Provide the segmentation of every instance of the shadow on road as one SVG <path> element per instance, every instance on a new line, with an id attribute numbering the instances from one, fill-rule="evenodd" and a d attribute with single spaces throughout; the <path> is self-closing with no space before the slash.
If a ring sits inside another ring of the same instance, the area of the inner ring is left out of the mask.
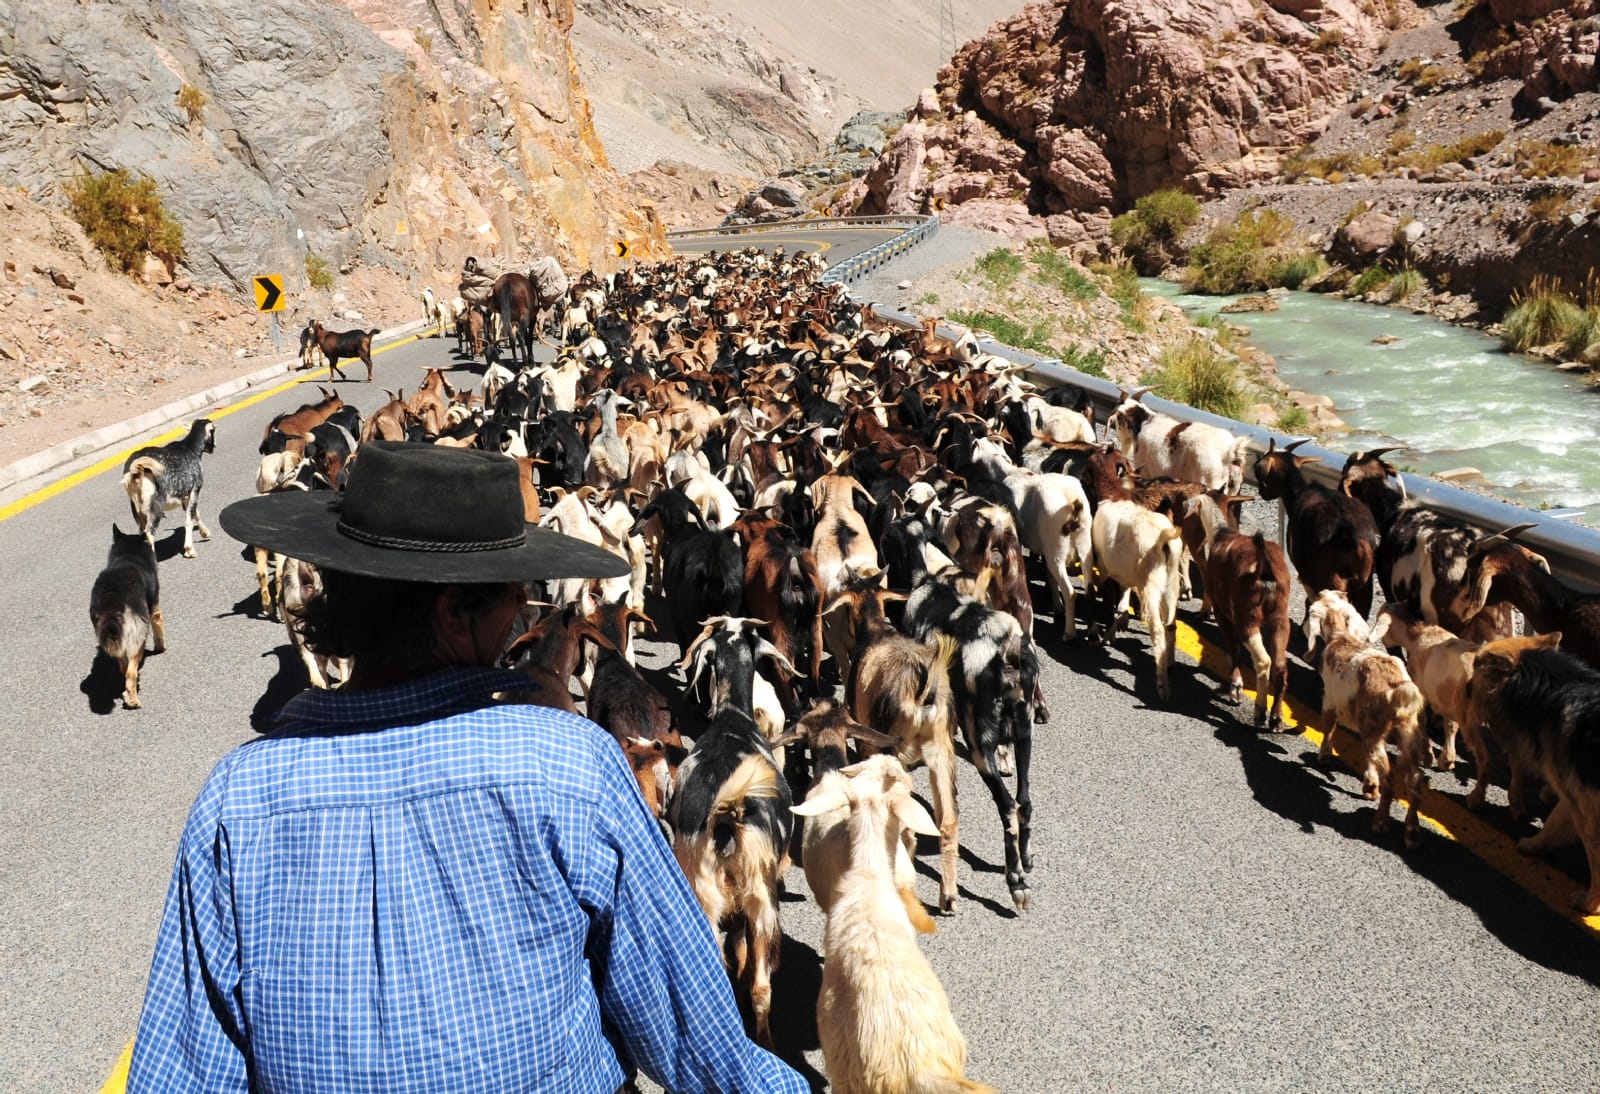
<path id="1" fill-rule="evenodd" d="M 123 674 L 115 659 L 97 648 L 89 673 L 80 683 L 80 691 L 87 697 L 90 711 L 98 716 L 112 713 L 119 706 L 124 684 Z M 147 661 L 153 655 L 147 654 Z"/>
<path id="2" fill-rule="evenodd" d="M 250 717 L 250 725 L 258 734 L 271 730 L 276 715 L 289 700 L 310 686 L 304 664 L 293 647 L 286 643 L 263 653 L 262 657 L 276 657 L 278 661 L 277 670 L 253 708 Z"/>
<path id="3" fill-rule="evenodd" d="M 1523 958 L 1600 986 L 1600 949 L 1587 931 L 1547 906 L 1480 856 L 1480 850 L 1423 828 L 1419 847 L 1405 850 L 1401 834 L 1401 806 L 1393 807 L 1391 828 L 1381 834 L 1372 832 L 1373 804 L 1362 803 L 1352 810 L 1338 805 L 1361 798 L 1356 777 L 1340 768 L 1320 768 L 1313 751 L 1299 751 L 1290 744 L 1297 738 L 1268 735 L 1217 710 L 1210 717 L 1218 741 L 1238 752 L 1247 782 L 1258 803 L 1308 833 L 1324 828 L 1399 858 L 1411 871 L 1472 911 L 1495 937 Z M 1570 860 L 1572 873 L 1583 875 L 1581 860 Z M 1427 799 L 1439 793 L 1426 790 L 1421 811 L 1428 813 Z"/>

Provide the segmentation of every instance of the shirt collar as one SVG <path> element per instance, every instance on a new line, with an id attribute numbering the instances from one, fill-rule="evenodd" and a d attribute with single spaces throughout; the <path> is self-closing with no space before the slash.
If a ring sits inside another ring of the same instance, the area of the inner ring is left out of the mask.
<path id="1" fill-rule="evenodd" d="M 314 689 L 303 691 L 283 706 L 266 733 L 270 736 L 294 736 L 375 730 L 398 725 L 415 725 L 497 703 L 496 693 L 528 691 L 529 679 L 521 673 L 489 668 L 449 668 L 394 686 L 351 691 Z"/>

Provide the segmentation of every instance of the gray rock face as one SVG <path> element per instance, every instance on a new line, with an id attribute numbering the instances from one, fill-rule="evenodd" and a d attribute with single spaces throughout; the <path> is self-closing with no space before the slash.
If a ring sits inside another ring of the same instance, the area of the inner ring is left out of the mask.
<path id="1" fill-rule="evenodd" d="M 629 239 L 636 258 L 665 245 L 652 211 L 632 199 L 605 161 L 571 54 L 572 0 L 542 0 L 537 4 L 486 4 L 472 0 L 194 0 L 0 0 L 0 186 L 20 185 L 45 204 L 65 205 L 60 184 L 84 169 L 126 168 L 150 175 L 185 234 L 184 280 L 243 288 L 254 274 L 283 273 L 288 291 L 305 289 L 308 252 L 343 273 L 360 264 L 404 269 L 458 269 L 467 254 L 515 262 L 550 253 L 569 266 L 609 268 L 617 240 Z M 178 104 L 186 86 L 204 98 L 193 114 Z"/>
<path id="2" fill-rule="evenodd" d="M 226 0 L 124 0 L 116 5 L 0 2 L 0 179 L 46 200 L 60 200 L 60 182 L 82 170 L 125 167 L 154 177 L 167 208 L 185 227 L 188 268 L 201 280 L 242 283 L 255 274 L 277 272 L 299 280 L 307 247 L 338 265 L 355 251 L 349 232 L 386 185 L 393 164 L 382 134 L 384 82 L 404 69 L 402 59 L 342 8 L 293 0 L 249 4 Z M 185 84 L 201 88 L 206 98 L 202 124 L 193 126 L 176 101 Z"/>

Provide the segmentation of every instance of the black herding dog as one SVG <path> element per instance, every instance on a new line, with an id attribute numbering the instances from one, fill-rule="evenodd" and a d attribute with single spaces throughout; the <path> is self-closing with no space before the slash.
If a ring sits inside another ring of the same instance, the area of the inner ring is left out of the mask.
<path id="1" fill-rule="evenodd" d="M 129 709 L 139 708 L 138 680 L 147 642 L 153 638 L 154 651 L 160 654 L 165 648 L 164 622 L 159 601 L 158 565 L 154 549 L 145 536 L 136 533 L 125 534 L 113 523 L 113 542 L 105 568 L 97 576 L 91 592 L 90 615 L 99 648 L 118 663 L 124 678 L 123 703 Z"/>
<path id="2" fill-rule="evenodd" d="M 1467 692 L 1469 718 L 1481 722 L 1504 750 L 1512 768 L 1512 791 L 1519 791 L 1522 773 L 1531 770 L 1539 772 L 1559 798 L 1539 833 L 1518 842 L 1521 849 L 1534 854 L 1580 840 L 1585 850 L 1591 875 L 1588 891 L 1575 894 L 1574 903 L 1586 916 L 1600 913 L 1600 672 L 1555 647 L 1562 636 L 1557 632 L 1529 638 L 1510 638 L 1487 643 L 1477 653 Z"/>

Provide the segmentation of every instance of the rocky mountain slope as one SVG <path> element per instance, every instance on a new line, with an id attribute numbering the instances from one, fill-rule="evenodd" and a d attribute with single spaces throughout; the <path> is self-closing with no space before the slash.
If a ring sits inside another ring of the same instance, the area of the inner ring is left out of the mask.
<path id="1" fill-rule="evenodd" d="M 1105 252 L 1110 217 L 1156 189 L 1177 188 L 1210 200 L 1204 221 L 1186 239 L 1190 245 L 1246 209 L 1269 205 L 1290 215 L 1303 243 L 1356 270 L 1375 263 L 1416 268 L 1446 295 L 1448 315 L 1493 317 L 1538 274 L 1552 275 L 1581 297 L 1585 272 L 1600 261 L 1600 96 L 1596 92 L 1600 22 L 1592 0 L 1482 0 L 1476 4 L 1415 6 L 1408 0 L 1274 0 L 1270 4 L 1243 0 L 1052 0 L 1028 8 L 964 47 L 911 109 L 891 144 L 847 201 L 860 212 L 939 211 L 945 220 Z"/>
<path id="2" fill-rule="evenodd" d="M 1348 0 L 1279 0 L 1272 6 L 1241 0 L 1139 0 L 1130 4 L 1095 0 L 1055 0 L 1027 8 L 959 51 L 866 179 L 863 212 L 954 207 L 957 220 L 983 216 L 987 207 L 1023 204 L 1056 239 L 1075 240 L 1143 193 L 1170 186 L 1211 194 L 1271 177 L 1279 154 L 1314 138 L 1361 68 L 1375 56 L 1385 29 L 1377 14 Z"/>
<path id="3" fill-rule="evenodd" d="M 727 175 L 767 175 L 809 159 L 835 137 L 844 121 L 862 109 L 899 110 L 928 82 L 941 61 L 939 9 L 917 0 L 880 0 L 866 7 L 846 0 L 816 0 L 808 4 L 778 5 L 762 0 L 694 0 L 665 4 L 618 0 L 580 0 L 573 35 L 582 76 L 593 103 L 598 127 L 613 162 L 621 171 L 636 172 L 664 159 Z M 1017 8 L 1021 0 L 954 0 L 951 49 Z"/>
<path id="4" fill-rule="evenodd" d="M 152 176 L 187 236 L 186 273 L 202 283 L 242 286 L 256 273 L 282 271 L 293 288 L 303 283 L 306 252 L 345 270 L 356 264 L 456 269 L 469 249 L 505 257 L 551 252 L 578 266 L 604 265 L 617 237 L 660 245 L 658 229 L 608 167 L 570 51 L 573 0 L 349 0 L 344 4 L 283 0 L 264 5 L 225 0 L 125 0 L 71 4 L 23 4 L 0 1 L 0 180 L 50 204 L 60 204 L 62 182 L 84 169 L 134 168 Z"/>

